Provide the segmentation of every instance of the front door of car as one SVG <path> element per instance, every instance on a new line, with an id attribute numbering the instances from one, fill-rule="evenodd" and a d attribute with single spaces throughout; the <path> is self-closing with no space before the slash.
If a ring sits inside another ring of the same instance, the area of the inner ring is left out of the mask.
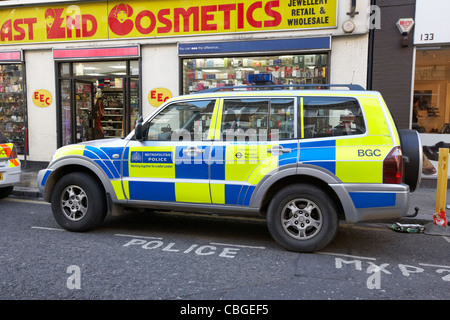
<path id="1" fill-rule="evenodd" d="M 217 130 L 211 153 L 211 196 L 213 204 L 238 205 L 249 206 L 250 199 L 257 184 L 269 173 L 288 165 L 297 163 L 298 151 L 296 116 L 295 106 L 296 102 L 294 98 L 225 98 L 219 108 L 220 129 Z M 221 136 L 216 134 L 220 130 Z"/>
<path id="2" fill-rule="evenodd" d="M 212 142 L 209 130 L 216 102 L 214 99 L 198 100 L 189 101 L 183 100 L 173 102 L 165 106 L 162 110 L 143 125 L 144 131 L 144 141 L 130 141 L 125 151 L 123 161 L 123 189 L 128 200 L 145 201 L 174 202 L 211 203 L 209 184 L 209 155 Z"/>

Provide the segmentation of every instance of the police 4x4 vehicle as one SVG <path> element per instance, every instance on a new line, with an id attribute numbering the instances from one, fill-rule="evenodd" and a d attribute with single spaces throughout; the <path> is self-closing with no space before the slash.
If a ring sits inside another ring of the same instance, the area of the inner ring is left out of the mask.
<path id="1" fill-rule="evenodd" d="M 100 224 L 108 213 L 115 214 L 125 207 L 133 207 L 239 215 L 255 214 L 265 216 L 270 233 L 279 244 L 288 250 L 309 252 L 321 249 L 333 239 L 337 231 L 339 219 L 352 222 L 403 217 L 407 215 L 410 194 L 419 183 L 422 163 L 422 149 L 418 134 L 411 130 L 397 130 L 392 117 L 380 93 L 366 90 L 356 85 L 344 85 L 347 89 L 333 85 L 320 85 L 324 90 L 289 85 L 218 88 L 191 95 L 172 98 L 146 119 L 140 119 L 133 132 L 124 138 L 92 141 L 63 147 L 57 150 L 47 169 L 39 172 L 38 184 L 46 201 L 51 202 L 54 218 L 64 229 L 75 231 L 86 231 Z"/>

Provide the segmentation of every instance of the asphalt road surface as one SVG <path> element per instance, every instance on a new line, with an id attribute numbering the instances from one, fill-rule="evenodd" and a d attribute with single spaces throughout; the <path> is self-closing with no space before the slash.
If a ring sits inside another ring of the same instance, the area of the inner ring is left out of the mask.
<path id="1" fill-rule="evenodd" d="M 178 213 L 145 213 L 134 211 L 117 218 L 109 218 L 96 230 L 84 233 L 67 232 L 60 228 L 53 218 L 49 203 L 8 198 L 0 201 L 1 236 L 0 241 L 0 300 L 58 300 L 63 299 L 86 300 L 180 300 L 187 304 L 176 308 L 175 313 L 208 311 L 199 309 L 188 310 L 189 301 L 197 301 L 242 300 L 250 301 L 271 300 L 411 300 L 434 299 L 447 301 L 450 297 L 450 237 L 402 233 L 390 230 L 387 223 L 352 225 L 342 224 L 334 242 L 317 254 L 302 254 L 286 251 L 274 242 L 269 234 L 264 221 L 256 219 L 249 220 Z M 216 308 L 216 312 L 231 312 L 232 308 Z M 259 313 L 270 311 L 260 307 Z"/>

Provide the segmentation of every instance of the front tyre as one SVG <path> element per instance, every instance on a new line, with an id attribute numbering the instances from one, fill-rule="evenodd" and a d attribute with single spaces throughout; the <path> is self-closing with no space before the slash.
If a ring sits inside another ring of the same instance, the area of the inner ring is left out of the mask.
<path id="1" fill-rule="evenodd" d="M 295 184 L 287 187 L 281 190 L 274 196 L 269 205 L 267 215 L 267 223 L 269 231 L 275 241 L 288 250 L 298 252 L 312 252 L 320 250 L 332 241 L 337 233 L 338 225 L 338 215 L 333 200 L 321 189 L 312 185 L 302 184 Z"/>
<path id="2" fill-rule="evenodd" d="M 101 185 L 91 176 L 85 173 L 79 172 L 73 172 L 62 177 L 56 184 L 52 193 L 51 200 L 51 205 L 54 217 L 58 224 L 65 229 L 71 231 L 76 231 L 80 232 L 89 230 L 99 225 L 104 219 L 106 215 L 106 208 L 105 193 Z"/>

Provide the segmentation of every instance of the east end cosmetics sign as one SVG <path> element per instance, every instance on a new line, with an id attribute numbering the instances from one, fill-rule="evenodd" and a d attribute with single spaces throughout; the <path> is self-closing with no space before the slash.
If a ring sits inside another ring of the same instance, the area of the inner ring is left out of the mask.
<path id="1" fill-rule="evenodd" d="M 0 10 L 0 44 L 7 44 L 33 42 L 68 41 L 170 36 L 196 34 L 226 33 L 317 28 L 336 28 L 337 0 L 275 0 L 267 1 L 245 0 L 229 1 L 223 0 L 193 1 L 189 0 L 177 1 L 136 1 L 111 1 L 70 4 L 53 4 Z"/>

